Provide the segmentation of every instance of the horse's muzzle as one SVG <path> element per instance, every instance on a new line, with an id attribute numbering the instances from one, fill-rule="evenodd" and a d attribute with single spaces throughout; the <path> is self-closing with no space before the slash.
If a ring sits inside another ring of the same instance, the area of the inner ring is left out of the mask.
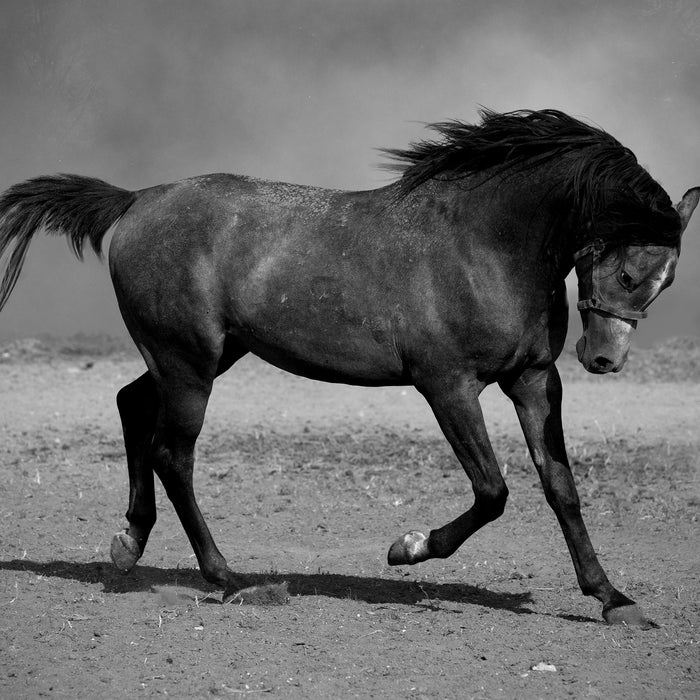
<path id="1" fill-rule="evenodd" d="M 637 323 L 587 310 L 583 334 L 576 344 L 577 358 L 587 371 L 595 374 L 616 373 L 622 370 L 626 362 L 630 345 L 630 336 Z"/>

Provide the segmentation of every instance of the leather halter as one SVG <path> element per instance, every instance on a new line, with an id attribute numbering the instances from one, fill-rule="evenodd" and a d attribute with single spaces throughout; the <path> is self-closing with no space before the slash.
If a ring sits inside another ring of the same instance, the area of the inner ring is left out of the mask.
<path id="1" fill-rule="evenodd" d="M 576 252 L 573 257 L 575 263 L 589 255 L 593 256 L 591 267 L 591 290 L 589 298 L 578 301 L 577 306 L 579 310 L 589 309 L 595 311 L 600 311 L 624 320 L 634 321 L 645 318 L 649 315 L 644 311 L 637 311 L 623 307 L 617 304 L 607 302 L 602 296 L 599 287 L 598 271 L 599 267 L 599 262 L 606 244 L 598 239 L 592 243 L 585 246 Z"/>

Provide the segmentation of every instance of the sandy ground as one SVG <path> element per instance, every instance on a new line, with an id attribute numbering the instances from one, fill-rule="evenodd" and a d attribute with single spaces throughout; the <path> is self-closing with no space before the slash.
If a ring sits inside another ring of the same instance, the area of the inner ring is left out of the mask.
<path id="1" fill-rule="evenodd" d="M 412 388 L 364 389 L 307 382 L 246 358 L 217 383 L 198 450 L 196 484 L 200 505 L 232 569 L 260 581 L 288 581 L 289 604 L 274 607 L 219 605 L 220 593 L 202 581 L 186 538 L 162 489 L 158 490 L 159 518 L 143 559 L 129 576 L 118 575 L 109 562 L 110 536 L 124 524 L 128 485 L 114 394 L 143 370 L 139 360 L 77 357 L 0 363 L 1 484 L 0 515 L 0 698 L 103 698 L 239 696 L 401 698 L 700 698 L 700 549 L 698 540 L 700 500 L 700 384 L 693 382 L 640 382 L 630 378 L 590 378 L 572 367 L 565 374 L 565 428 L 587 523 L 602 562 L 614 583 L 643 606 L 660 627 L 646 632 L 604 625 L 597 601 L 581 596 L 559 526 L 546 504 L 510 404 L 494 389 L 483 394 L 484 412 L 512 494 L 504 516 L 472 537 L 451 559 L 395 569 L 385 565 L 388 546 L 405 530 L 439 527 L 471 505 L 471 488 L 421 399 Z M 556 670 L 532 670 L 542 662 Z"/>

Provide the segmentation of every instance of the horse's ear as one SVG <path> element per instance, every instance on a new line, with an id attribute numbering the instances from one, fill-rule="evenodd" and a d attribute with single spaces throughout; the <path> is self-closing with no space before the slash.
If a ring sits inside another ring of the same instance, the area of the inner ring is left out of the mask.
<path id="1" fill-rule="evenodd" d="M 692 214 L 700 200 L 700 187 L 695 187 L 688 190 L 684 195 L 682 199 L 675 207 L 681 219 L 681 235 L 686 228 Z"/>

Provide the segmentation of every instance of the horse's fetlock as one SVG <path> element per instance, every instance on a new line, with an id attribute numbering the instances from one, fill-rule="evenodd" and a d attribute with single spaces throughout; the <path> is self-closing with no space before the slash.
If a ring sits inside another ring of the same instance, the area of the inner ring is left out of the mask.
<path id="1" fill-rule="evenodd" d="M 157 515 L 155 511 L 154 512 L 143 515 L 136 516 L 127 512 L 126 517 L 129 523 L 129 533 L 138 540 L 144 539 L 145 541 L 156 523 Z M 139 533 L 138 536 L 134 533 Z"/>
<path id="2" fill-rule="evenodd" d="M 200 563 L 200 570 L 203 577 L 207 582 L 220 587 L 226 588 L 228 584 L 230 576 L 226 560 L 222 558 L 222 559 L 214 562 Z"/>

